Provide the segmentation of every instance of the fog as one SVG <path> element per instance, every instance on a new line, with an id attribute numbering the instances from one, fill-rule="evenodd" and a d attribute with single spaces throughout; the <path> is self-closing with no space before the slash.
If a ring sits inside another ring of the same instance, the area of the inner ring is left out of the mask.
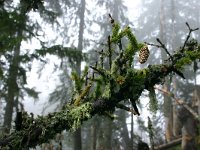
<path id="1" fill-rule="evenodd" d="M 2 128 L 14 129 L 16 113 L 21 111 L 29 114 L 33 113 L 35 119 L 39 116 L 48 116 L 48 113 L 59 112 L 65 107 L 72 103 L 77 97 L 77 90 L 80 96 L 83 89 L 83 81 L 72 73 L 76 72 L 78 77 L 84 74 L 84 70 L 86 66 L 90 66 L 85 80 L 91 80 L 90 76 L 94 79 L 95 73 L 98 74 L 98 69 L 92 71 L 92 66 L 103 64 L 103 69 L 109 68 L 109 59 L 115 60 L 116 56 L 126 50 L 130 47 L 128 36 L 120 39 L 116 45 L 110 45 L 113 55 L 108 57 L 103 53 L 108 49 L 109 43 L 108 37 L 113 35 L 115 23 L 119 25 L 119 32 L 125 30 L 129 26 L 134 37 L 138 43 L 143 43 L 149 49 L 149 54 L 144 63 L 140 63 L 141 56 L 140 53 L 141 48 L 134 53 L 131 65 L 132 69 L 139 70 L 148 69 L 155 65 L 169 64 L 175 60 L 170 58 L 182 50 L 192 49 L 190 54 L 184 53 L 180 56 L 175 56 L 179 59 L 188 55 L 195 57 L 190 60 L 185 59 L 181 60 L 184 65 L 174 70 L 157 85 L 153 87 L 153 99 L 152 96 L 152 91 L 146 88 L 135 102 L 140 114 L 127 112 L 116 107 L 114 113 L 109 115 L 115 119 L 110 122 L 104 113 L 99 116 L 95 116 L 81 126 L 82 134 L 79 138 L 73 136 L 71 132 L 63 132 L 60 140 L 53 139 L 49 144 L 59 148 L 61 142 L 64 149 L 74 150 L 89 149 L 93 150 L 106 149 L 131 149 L 138 149 L 138 143 L 145 142 L 149 147 L 153 148 L 160 145 L 167 144 L 181 138 L 178 143 L 172 148 L 177 148 L 188 149 L 186 145 L 191 143 L 184 142 L 184 138 L 188 133 L 187 129 L 196 128 L 189 123 L 194 122 L 200 118 L 200 85 L 199 57 L 193 56 L 194 53 L 199 50 L 200 31 L 196 29 L 200 27 L 200 2 L 196 0 L 189 1 L 185 0 L 180 1 L 174 0 L 113 0 L 109 1 L 99 0 L 62 0 L 58 1 L 44 0 L 44 2 L 32 0 L 29 4 L 26 0 L 13 2 L 6 0 L 0 4 L 2 13 L 0 27 L 1 32 L 0 39 L 1 52 L 0 56 L 1 68 L 0 72 L 2 80 L 0 90 L 2 108 L 0 112 Z M 130 100 L 123 100 L 122 104 L 137 112 Z M 191 135 L 191 138 L 198 137 L 199 133 L 194 131 Z M 95 86 L 90 89 L 91 94 L 98 84 L 95 80 Z M 100 90 L 105 90 L 107 87 L 102 83 Z M 77 80 L 80 80 L 80 89 L 76 89 L 78 85 Z M 198 143 L 195 143 L 193 148 L 198 147 Z M 184 119 L 188 121 L 188 125 L 183 122 Z M 194 120 L 187 120 L 190 116 Z M 187 143 L 181 145 L 180 141 Z M 100 97 L 104 97 L 106 92 Z M 150 125 L 154 129 L 149 129 Z M 42 148 L 41 144 L 38 149 Z M 86 94 L 83 99 L 88 96 Z M 125 78 L 120 75 L 120 78 Z M 105 139 L 101 140 L 103 136 Z"/>

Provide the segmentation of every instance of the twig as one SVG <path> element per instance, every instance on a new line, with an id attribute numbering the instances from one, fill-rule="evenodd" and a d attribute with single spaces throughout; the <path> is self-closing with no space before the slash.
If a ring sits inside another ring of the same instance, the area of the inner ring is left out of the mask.
<path id="1" fill-rule="evenodd" d="M 173 58 L 171 54 L 169 52 L 165 45 L 166 44 L 163 44 L 159 38 L 156 39 L 157 41 L 160 45 L 154 44 L 149 43 L 145 42 L 144 43 L 151 46 L 155 46 L 155 47 L 164 49 L 166 53 L 167 53 L 173 63 Z"/>
<path id="2" fill-rule="evenodd" d="M 95 74 L 96 72 L 103 76 L 106 76 L 105 72 L 103 70 L 99 69 L 95 66 L 94 68 L 94 66 L 90 66 L 90 68 L 92 68 L 95 72 L 96 70 Z M 94 76 L 93 74 L 93 78 L 94 80 Z"/>
<path id="3" fill-rule="evenodd" d="M 189 25 L 187 21 L 186 24 L 187 28 L 188 26 L 189 32 L 184 43 L 183 48 L 182 46 L 181 52 L 183 52 L 186 45 L 190 37 L 192 32 L 200 29 L 198 28 L 192 29 Z"/>
<path id="4" fill-rule="evenodd" d="M 103 55 L 103 53 L 104 55 L 103 50 L 104 49 L 101 50 L 100 60 L 101 66 L 103 70 L 104 59 Z"/>
<path id="5" fill-rule="evenodd" d="M 116 107 L 127 111 L 133 113 L 131 114 L 137 115 L 137 114 L 134 110 L 134 109 L 128 107 L 122 104 L 117 104 Z"/>
<path id="6" fill-rule="evenodd" d="M 111 24 L 114 24 L 114 20 L 111 15 L 110 13 L 109 16 Z"/>
<path id="7" fill-rule="evenodd" d="M 166 47 L 165 44 L 162 43 L 158 37 L 157 39 L 156 39 L 161 46 L 169 56 L 172 62 L 173 62 L 173 58 Z"/>
<path id="8" fill-rule="evenodd" d="M 182 140 L 182 137 L 177 137 L 179 138 L 172 140 L 174 141 L 171 141 L 168 143 L 163 144 L 155 147 L 154 150 L 165 150 L 173 147 L 180 144 Z"/>
<path id="9" fill-rule="evenodd" d="M 145 44 L 159 48 L 161 48 L 161 46 L 159 45 L 146 42 L 144 42 Z"/>
<path id="10" fill-rule="evenodd" d="M 103 55 L 107 56 L 107 55 L 104 51 L 103 53 L 103 48 L 101 51 L 95 50 L 95 52 L 101 54 L 99 55 Z"/>
<path id="11" fill-rule="evenodd" d="M 102 42 L 98 42 L 95 40 L 89 40 L 89 42 L 92 42 L 98 45 L 102 46 L 106 46 L 108 45 Z"/>
<path id="12" fill-rule="evenodd" d="M 118 45 L 121 52 L 122 50 L 122 45 L 121 38 L 118 43 Z"/>
<path id="13" fill-rule="evenodd" d="M 109 66 L 111 70 L 112 62 L 112 56 L 111 43 L 110 36 L 108 36 L 108 42 L 107 40 L 108 45 L 109 59 Z"/>

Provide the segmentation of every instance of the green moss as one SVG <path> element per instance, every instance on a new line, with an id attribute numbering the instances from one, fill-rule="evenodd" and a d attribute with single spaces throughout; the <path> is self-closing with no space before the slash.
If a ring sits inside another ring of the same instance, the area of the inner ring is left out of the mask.
<path id="1" fill-rule="evenodd" d="M 95 101 L 97 99 L 101 96 L 102 92 L 102 88 L 103 84 L 102 86 L 103 83 L 102 78 L 98 78 L 100 79 L 96 80 L 96 84 L 95 89 L 92 95 L 92 99 L 93 97 Z"/>
<path id="2" fill-rule="evenodd" d="M 76 72 L 72 72 L 72 78 L 74 81 L 75 91 L 72 99 L 76 101 L 78 106 L 74 106 L 74 102 L 63 107 L 62 111 L 54 113 L 45 117 L 37 117 L 33 124 L 33 119 L 25 113 L 24 118 L 23 127 L 22 131 L 15 132 L 14 137 L 15 138 L 10 144 L 15 147 L 20 147 L 23 139 L 27 138 L 36 126 L 43 132 L 37 136 L 40 138 L 36 137 L 37 141 L 34 141 L 30 147 L 40 144 L 52 138 L 55 134 L 60 132 L 65 129 L 74 131 L 79 128 L 83 121 L 90 119 L 95 114 L 106 114 L 110 115 L 115 110 L 114 106 L 121 101 L 130 99 L 134 107 L 135 103 L 141 95 L 142 91 L 145 89 L 149 90 L 150 108 L 154 112 L 157 108 L 157 103 L 153 86 L 161 82 L 163 78 L 173 71 L 177 73 L 181 69 L 186 65 L 191 63 L 195 60 L 200 58 L 200 46 L 194 45 L 191 42 L 190 45 L 186 45 L 185 50 L 178 50 L 172 57 L 172 62 L 169 58 L 168 64 L 156 65 L 149 66 L 148 68 L 142 69 L 133 69 L 132 64 L 135 53 L 146 45 L 143 43 L 139 43 L 128 26 L 121 31 L 118 23 L 113 24 L 111 40 L 109 35 L 108 43 L 109 47 L 104 52 L 102 49 L 100 65 L 95 65 L 95 67 L 91 66 L 95 73 L 95 78 L 90 79 L 88 86 L 84 86 L 85 81 L 88 71 L 88 67 L 86 67 L 81 77 L 80 78 Z M 115 51 L 120 41 L 124 37 L 128 38 L 128 45 L 123 45 L 125 51 L 121 50 L 119 55 L 115 57 Z M 109 60 L 109 69 L 103 66 L 106 61 L 104 60 Z M 93 88 L 90 89 L 90 82 Z M 93 101 L 94 105 L 89 102 Z M 83 57 L 79 54 L 81 59 Z M 97 108 L 99 110 L 92 110 Z"/>
<path id="3" fill-rule="evenodd" d="M 79 128 L 83 121 L 91 118 L 92 117 L 91 114 L 92 108 L 91 103 L 87 102 L 88 103 L 83 104 L 80 106 L 71 110 L 69 115 L 70 115 L 73 121 L 71 128 L 72 131 L 74 131 L 78 128 Z"/>
<path id="4" fill-rule="evenodd" d="M 125 50 L 125 54 L 126 58 L 129 58 L 133 56 L 135 51 L 134 50 L 133 46 L 131 46 L 133 45 L 129 43 L 126 48 Z"/>
<path id="5" fill-rule="evenodd" d="M 125 35 L 126 37 L 126 30 L 122 30 L 121 33 L 120 31 L 117 37 L 118 39 L 122 39 Z"/>
<path id="6" fill-rule="evenodd" d="M 103 98 L 108 99 L 111 97 L 111 89 L 110 84 L 107 84 L 104 89 L 102 95 Z"/>
<path id="7" fill-rule="evenodd" d="M 191 59 L 187 57 L 184 57 L 177 61 L 176 65 L 175 63 L 175 68 L 182 70 L 184 66 L 192 63 L 192 60 Z"/>
<path id="8" fill-rule="evenodd" d="M 79 93 L 81 92 L 82 85 L 82 81 L 80 79 L 78 75 L 74 70 L 71 74 L 72 80 L 74 81 L 75 85 L 75 91 Z"/>
<path id="9" fill-rule="evenodd" d="M 115 59 L 112 64 L 111 69 L 111 74 L 116 74 L 118 69 L 119 69 L 118 59 Z"/>
<path id="10" fill-rule="evenodd" d="M 146 44 L 144 43 L 138 43 L 138 49 L 140 49 L 146 46 Z"/>
<path id="11" fill-rule="evenodd" d="M 119 42 L 117 41 L 121 38 L 119 38 L 118 35 L 120 29 L 120 25 L 117 23 L 116 22 L 113 26 L 112 31 L 112 37 L 111 41 L 114 42 Z"/>
<path id="12" fill-rule="evenodd" d="M 138 44 L 136 38 L 129 27 L 127 27 L 126 29 L 126 33 L 128 40 L 129 38 L 130 43 L 132 46 L 134 50 L 138 50 Z"/>
<path id="13" fill-rule="evenodd" d="M 193 61 L 198 58 L 200 58 L 200 52 L 196 51 L 186 51 L 186 56 L 192 60 Z"/>
<path id="14" fill-rule="evenodd" d="M 85 81 L 84 80 L 88 73 L 89 67 L 86 65 L 84 69 L 82 74 L 81 79 L 81 80 Z"/>

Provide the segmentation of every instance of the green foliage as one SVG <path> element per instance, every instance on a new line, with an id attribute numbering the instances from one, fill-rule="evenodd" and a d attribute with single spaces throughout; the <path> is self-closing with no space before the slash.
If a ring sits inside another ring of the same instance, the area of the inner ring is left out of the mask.
<path id="1" fill-rule="evenodd" d="M 118 23 L 114 23 L 113 25 L 112 32 L 112 42 L 116 41 L 117 43 L 119 39 L 122 39 L 118 37 L 119 31 L 120 29 L 120 25 Z"/>
<path id="2" fill-rule="evenodd" d="M 138 43 L 138 40 L 137 42 L 136 38 L 132 32 L 130 28 L 131 27 L 127 27 L 120 32 L 119 31 L 119 25 L 115 23 L 113 26 L 113 30 L 114 34 L 113 32 L 111 43 L 112 42 L 116 44 L 120 43 L 122 38 L 126 36 L 128 40 L 129 43 L 128 44 L 125 49 L 124 56 L 125 54 L 124 58 L 125 57 L 124 61 L 128 62 L 128 65 L 131 66 L 133 62 L 134 56 L 136 52 L 145 46 L 145 44 L 143 43 Z"/>
<path id="3" fill-rule="evenodd" d="M 96 81 L 96 86 L 94 91 L 93 94 L 95 95 L 91 96 L 95 98 L 93 99 L 98 99 L 102 94 L 102 82 L 104 82 L 100 79 L 96 79 L 95 83 Z"/>
<path id="4" fill-rule="evenodd" d="M 71 77 L 72 75 L 72 79 L 74 82 L 74 97 L 72 99 L 74 100 L 70 103 L 75 103 L 73 104 L 77 106 L 80 105 L 82 99 L 86 98 L 85 97 L 89 92 L 92 85 L 92 83 L 90 83 L 85 86 L 83 85 L 86 84 L 88 79 L 87 80 L 88 70 L 89 68 L 86 66 L 81 77 L 78 76 L 77 72 L 73 71 Z"/>
<path id="5" fill-rule="evenodd" d="M 83 83 L 83 80 L 80 80 L 79 76 L 78 76 L 77 72 L 73 71 L 71 75 L 72 77 L 73 82 L 74 80 L 75 86 L 75 91 L 80 94 Z"/>
<path id="6" fill-rule="evenodd" d="M 132 47 L 133 47 L 134 51 L 138 50 L 138 43 L 136 39 L 134 34 L 132 32 L 130 28 L 131 27 L 126 27 L 125 31 L 126 31 L 127 38 L 128 38 Z"/>
<path id="7" fill-rule="evenodd" d="M 107 99 L 111 98 L 111 88 L 110 84 L 107 84 L 104 89 L 104 91 L 102 95 L 103 98 Z"/>
<path id="8" fill-rule="evenodd" d="M 23 12 L 26 13 L 30 11 L 32 8 L 35 12 L 39 7 L 43 7 L 43 0 L 20 0 L 20 2 L 22 6 Z"/>
<path id="9" fill-rule="evenodd" d="M 180 59 L 176 62 L 175 67 L 178 69 L 183 69 L 183 65 L 184 66 L 188 64 L 190 64 L 196 60 L 196 58 L 200 58 L 200 46 L 195 46 L 196 43 L 192 43 L 194 44 L 193 46 L 191 41 L 188 42 L 190 43 L 188 48 L 187 46 L 183 53 L 176 54 L 174 55 Z"/>
<path id="10" fill-rule="evenodd" d="M 53 113 L 45 117 L 39 117 L 35 119 L 28 116 L 24 117 L 26 121 L 32 119 L 32 123 L 26 124 L 27 126 L 19 132 L 15 132 L 13 136 L 24 140 L 18 141 L 16 145 L 23 147 L 20 144 L 28 143 L 28 147 L 32 147 L 45 141 L 53 137 L 57 133 L 65 129 L 70 130 L 76 130 L 82 123 L 84 121 L 89 119 L 96 114 L 104 114 L 113 118 L 111 114 L 115 111 L 115 109 L 121 101 L 126 101 L 130 100 L 137 115 L 139 114 L 136 103 L 144 89 L 149 90 L 149 94 L 151 106 L 150 106 L 154 112 L 157 108 L 157 102 L 155 98 L 155 92 L 153 88 L 155 84 L 161 83 L 163 78 L 165 78 L 169 73 L 173 72 L 181 74 L 178 69 L 182 68 L 185 64 L 190 64 L 192 60 L 200 59 L 199 52 L 195 54 L 190 53 L 188 50 L 180 51 L 173 55 L 166 64 L 154 65 L 141 69 L 133 69 L 132 64 L 133 58 L 138 50 L 146 45 L 138 42 L 135 37 L 130 28 L 128 27 L 120 31 L 119 27 L 116 23 L 113 27 L 113 33 L 111 39 L 108 38 L 108 55 L 103 55 L 103 60 L 109 60 L 110 67 L 104 67 L 105 64 L 101 62 L 89 67 L 93 70 L 92 77 L 88 76 L 89 68 L 86 67 L 81 77 L 76 72 L 72 72 L 72 78 L 74 81 L 74 94 L 72 98 L 72 103 L 66 105 L 62 110 L 63 111 Z M 43 48 L 35 52 L 44 57 L 47 53 L 52 54 L 57 54 L 61 57 L 68 55 L 75 54 L 72 49 L 56 45 L 49 48 Z M 128 44 L 124 46 L 126 48 L 120 50 L 119 55 L 117 47 L 123 36 L 128 38 Z M 9 139 L 8 142 L 12 144 L 15 140 Z M 122 108 L 130 111 L 130 109 L 125 106 Z M 80 59 L 82 54 L 77 53 Z M 112 55 L 115 51 L 117 55 Z M 30 145 L 30 139 L 32 140 Z M 179 66 L 179 68 L 175 67 Z"/>
<path id="11" fill-rule="evenodd" d="M 35 98 L 33 99 L 38 99 L 38 96 L 40 92 L 35 91 L 35 89 L 33 88 L 26 88 L 28 87 L 24 88 L 24 90 L 29 96 Z"/>
<path id="12" fill-rule="evenodd" d="M 35 54 L 37 55 L 38 53 L 40 56 L 44 56 L 43 57 L 47 55 L 48 54 L 52 55 L 56 55 L 60 58 L 68 57 L 76 60 L 77 59 L 82 59 L 82 55 L 81 52 L 76 49 L 77 48 L 64 47 L 61 45 L 55 45 L 51 47 L 42 47 L 41 49 L 37 49 Z"/>

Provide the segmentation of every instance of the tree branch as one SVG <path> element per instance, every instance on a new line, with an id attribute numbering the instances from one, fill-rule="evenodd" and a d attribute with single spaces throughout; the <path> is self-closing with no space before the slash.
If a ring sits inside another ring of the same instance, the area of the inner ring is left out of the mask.
<path id="1" fill-rule="evenodd" d="M 189 31 L 185 41 L 181 50 L 181 52 L 183 52 L 188 41 L 191 35 L 191 33 L 197 30 L 199 30 L 199 28 L 192 29 L 189 25 L 187 21 L 186 23 L 186 27 L 187 26 Z"/>
<path id="2" fill-rule="evenodd" d="M 156 86 L 155 85 L 155 89 L 156 89 L 162 92 L 166 95 L 174 99 L 175 101 L 178 105 L 182 105 L 185 109 L 191 113 L 196 120 L 200 121 L 200 116 L 197 114 L 199 113 L 197 113 L 188 105 L 182 100 L 179 98 L 175 97 L 175 95 L 174 94 L 170 92 L 165 90 L 166 89 L 162 89 Z"/>
<path id="3" fill-rule="evenodd" d="M 175 146 L 181 144 L 182 138 L 178 138 L 168 143 L 160 145 L 155 147 L 154 150 L 166 150 Z"/>
<path id="4" fill-rule="evenodd" d="M 130 28 L 126 28 L 119 32 L 119 26 L 117 25 L 113 27 L 113 31 L 116 33 L 112 35 L 113 41 L 108 38 L 109 52 L 109 56 L 102 56 L 104 57 L 108 57 L 109 61 L 109 69 L 103 68 L 102 64 L 93 66 L 89 66 L 95 71 L 95 77 L 91 81 L 91 89 L 95 89 L 89 92 L 87 87 L 81 79 L 77 77 L 74 80 L 76 81 L 79 91 L 74 94 L 73 101 L 71 104 L 67 104 L 60 112 L 55 112 L 45 116 L 39 116 L 35 119 L 26 113 L 23 113 L 20 123 L 20 130 L 12 133 L 0 139 L 0 148 L 8 148 L 12 149 L 17 147 L 19 149 L 36 147 L 35 146 L 43 143 L 53 138 L 55 134 L 67 130 L 73 131 L 80 127 L 83 122 L 91 118 L 96 114 L 101 115 L 114 112 L 116 107 L 122 107 L 118 104 L 121 100 L 126 101 L 130 100 L 135 112 L 137 107 L 135 102 L 138 100 L 144 89 L 150 90 L 156 84 L 161 83 L 164 78 L 170 73 L 174 72 L 182 76 L 180 70 L 183 66 L 192 63 L 189 61 L 184 61 L 185 59 L 190 60 L 200 59 L 200 51 L 198 50 L 191 55 L 187 49 L 184 49 L 185 54 L 181 57 L 177 57 L 177 54 L 183 53 L 179 50 L 175 55 L 170 55 L 171 61 L 177 58 L 176 62 L 171 64 L 151 65 L 143 69 L 135 69 L 129 64 L 133 62 L 133 57 L 138 50 L 138 48 L 144 45 L 144 43 L 138 43 Z M 111 61 L 111 44 L 118 44 L 116 41 L 119 41 L 124 36 L 128 38 L 129 42 L 127 48 L 123 51 Z M 74 103 L 78 98 L 80 103 L 76 106 Z M 139 111 L 135 113 L 139 115 Z M 124 109 L 128 109 L 129 108 L 123 107 Z M 163 46 L 161 42 L 159 43 Z"/>

